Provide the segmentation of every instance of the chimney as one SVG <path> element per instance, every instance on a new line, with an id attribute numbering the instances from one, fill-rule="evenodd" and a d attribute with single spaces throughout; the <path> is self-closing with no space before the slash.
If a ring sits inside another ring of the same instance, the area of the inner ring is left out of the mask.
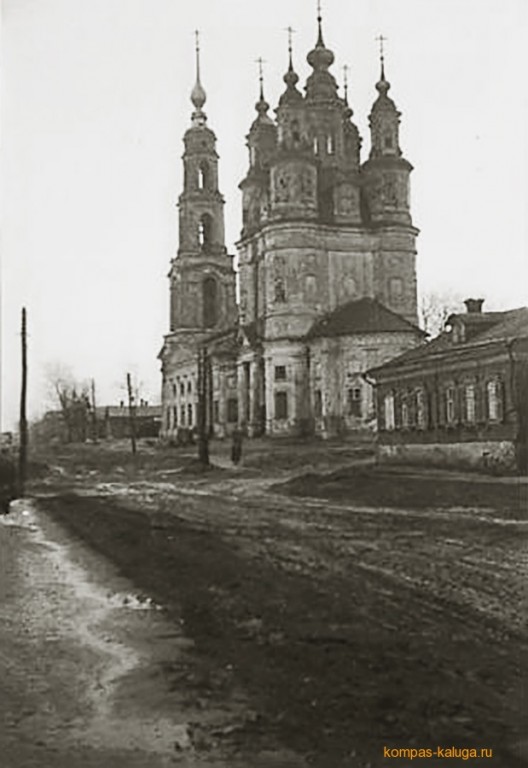
<path id="1" fill-rule="evenodd" d="M 484 299 L 477 299 L 469 298 L 464 301 L 466 307 L 467 313 L 474 314 L 478 314 L 482 313 L 482 306 L 484 302 Z"/>

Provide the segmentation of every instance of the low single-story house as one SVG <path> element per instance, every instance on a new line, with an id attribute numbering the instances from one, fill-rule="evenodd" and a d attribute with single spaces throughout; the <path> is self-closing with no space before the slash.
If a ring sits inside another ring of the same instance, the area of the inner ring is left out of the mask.
<path id="1" fill-rule="evenodd" d="M 446 330 L 433 340 L 368 371 L 365 378 L 375 387 L 377 409 L 378 453 L 380 461 L 428 464 L 455 467 L 471 467 L 497 471 L 516 471 L 526 475 L 528 468 L 528 307 L 499 312 L 482 312 L 482 299 L 468 299 L 465 303 L 468 312 L 449 316 Z"/>

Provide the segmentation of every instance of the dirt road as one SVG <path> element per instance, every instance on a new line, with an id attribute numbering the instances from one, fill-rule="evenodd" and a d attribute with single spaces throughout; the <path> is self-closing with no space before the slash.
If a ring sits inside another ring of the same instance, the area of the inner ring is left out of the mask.
<path id="1" fill-rule="evenodd" d="M 251 753 L 232 747 L 229 735 L 256 719 L 243 690 L 232 687 L 228 693 L 211 701 L 189 700 L 189 686 L 173 686 L 175 669 L 188 681 L 203 674 L 203 666 L 196 663 L 193 640 L 187 634 L 174 594 L 170 618 L 144 594 L 140 594 L 130 581 L 118 575 L 112 563 L 81 544 L 28 500 L 14 503 L 11 514 L 0 518 L 0 761 L 1 768 L 164 768 L 173 764 L 188 768 L 262 768 L 275 765 L 303 766 L 292 753 L 275 749 L 271 739 Z M 208 733 L 208 744 L 200 743 L 200 732 Z"/>
<path id="2" fill-rule="evenodd" d="M 470 764 L 506 768 L 525 765 L 526 647 L 524 591 L 527 565 L 525 510 L 493 500 L 493 506 L 419 508 L 358 506 L 272 494 L 263 483 L 231 479 L 205 482 L 101 484 L 76 495 L 65 495 L 40 501 L 50 514 L 115 563 L 125 576 L 184 621 L 186 635 L 194 641 L 200 678 L 183 677 L 178 665 L 165 665 L 169 688 L 185 686 L 189 702 L 207 707 L 238 689 L 245 691 L 252 716 L 239 728 L 225 734 L 216 741 L 247 754 L 263 749 L 266 743 L 282 744 L 310 765 L 322 768 L 376 768 L 403 762 L 384 760 L 383 746 L 493 748 L 493 760 L 475 759 Z M 205 749 L 211 747 L 211 731 L 204 725 L 198 731 Z M 261 765 L 290 765 L 269 760 Z"/>

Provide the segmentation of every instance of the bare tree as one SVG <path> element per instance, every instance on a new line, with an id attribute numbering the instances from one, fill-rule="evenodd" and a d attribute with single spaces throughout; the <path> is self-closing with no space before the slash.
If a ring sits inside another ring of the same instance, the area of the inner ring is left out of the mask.
<path id="1" fill-rule="evenodd" d="M 58 405 L 62 415 L 65 428 L 65 438 L 67 442 L 83 442 L 88 438 L 91 408 L 90 397 L 90 388 L 88 384 L 76 381 L 69 369 L 59 364 L 54 364 L 47 367 L 46 377 L 48 382 L 49 393 L 55 405 Z"/>
<path id="2" fill-rule="evenodd" d="M 419 312 L 421 327 L 428 333 L 430 337 L 434 337 L 443 331 L 448 318 L 452 314 L 462 311 L 463 307 L 463 302 L 459 295 L 451 291 L 439 292 L 433 291 L 422 295 L 419 302 Z"/>

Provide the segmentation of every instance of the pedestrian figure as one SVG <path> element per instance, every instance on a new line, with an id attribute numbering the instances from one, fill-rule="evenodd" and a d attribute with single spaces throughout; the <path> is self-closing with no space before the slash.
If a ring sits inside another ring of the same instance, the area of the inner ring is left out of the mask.
<path id="1" fill-rule="evenodd" d="M 0 512 L 8 515 L 10 502 L 16 497 L 16 471 L 15 464 L 7 448 L 2 448 L 0 452 Z"/>
<path id="2" fill-rule="evenodd" d="M 239 464 L 242 454 L 242 433 L 238 428 L 233 431 L 232 438 L 231 457 L 232 461 L 235 466 Z"/>

